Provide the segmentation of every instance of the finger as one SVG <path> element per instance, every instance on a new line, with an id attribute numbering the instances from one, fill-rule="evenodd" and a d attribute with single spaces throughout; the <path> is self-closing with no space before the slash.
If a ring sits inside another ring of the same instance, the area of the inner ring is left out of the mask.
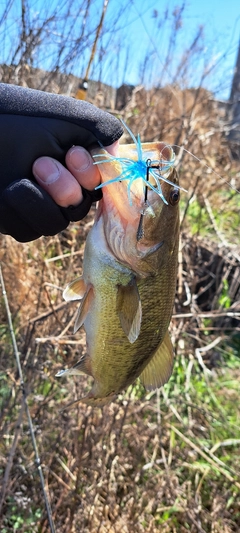
<path id="1" fill-rule="evenodd" d="M 49 193 L 49 194 L 58 205 L 62 207 L 67 207 L 71 205 L 76 206 L 82 201 L 83 197 L 82 190 L 78 182 L 72 174 L 62 165 L 57 161 L 49 157 L 44 156 L 39 158 L 34 162 L 32 170 L 35 177 L 38 183 L 43 189 Z"/>
<path id="2" fill-rule="evenodd" d="M 65 160 L 68 168 L 70 172 L 74 175 L 78 182 L 83 187 L 88 190 L 94 190 L 100 183 L 100 174 L 97 165 L 94 165 L 94 161 L 88 151 L 81 147 L 74 146 L 67 152 Z M 106 150 L 112 155 L 116 155 L 118 148 L 118 141 L 117 141 L 111 145 L 106 147 Z"/>
<path id="3" fill-rule="evenodd" d="M 112 144 L 108 146 L 105 147 L 106 150 L 113 156 L 117 156 L 118 154 L 119 140 L 116 141 Z"/>
<path id="4" fill-rule="evenodd" d="M 100 174 L 97 166 L 93 164 L 94 162 L 89 152 L 83 148 L 78 146 L 73 146 L 67 153 L 65 158 L 66 164 L 69 170 L 74 176 L 79 184 L 88 190 L 93 190 L 100 182 Z"/>
<path id="5" fill-rule="evenodd" d="M 93 160 L 89 153 L 84 148 L 75 146 L 68 151 L 66 157 L 66 161 L 69 171 L 56 160 L 52 158 L 43 156 L 35 161 L 32 168 L 34 176 L 41 187 L 46 190 L 56 203 L 62 207 L 75 206 L 82 202 L 83 196 L 81 186 L 89 190 L 93 190 L 100 182 L 100 174 L 97 165 L 93 165 Z M 105 148 L 113 155 L 117 155 L 118 141 Z"/>

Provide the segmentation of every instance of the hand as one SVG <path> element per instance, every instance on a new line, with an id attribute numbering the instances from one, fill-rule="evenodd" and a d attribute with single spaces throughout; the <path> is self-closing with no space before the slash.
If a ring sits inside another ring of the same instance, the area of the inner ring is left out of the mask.
<path id="1" fill-rule="evenodd" d="M 84 198 L 82 188 L 89 191 L 94 191 L 95 187 L 100 184 L 100 174 L 97 166 L 93 164 L 93 160 L 90 154 L 82 147 L 74 146 L 67 152 L 65 160 L 67 168 L 56 160 L 48 157 L 42 157 L 36 160 L 33 165 L 33 173 L 38 183 L 52 198 L 59 206 L 68 208 L 70 206 L 75 207 L 80 205 Z M 118 140 L 115 143 L 104 148 L 112 155 L 117 155 Z"/>
<path id="2" fill-rule="evenodd" d="M 70 221 L 77 221 L 84 217 L 90 209 L 92 202 L 101 198 L 101 190 L 96 191 L 92 190 L 92 184 L 99 181 L 98 171 L 91 161 L 88 170 L 74 170 L 72 165 L 77 152 L 76 146 L 87 149 L 94 143 L 100 142 L 103 146 L 109 146 L 119 139 L 123 132 L 121 124 L 116 118 L 86 102 L 62 96 L 5 84 L 0 84 L 0 216 L 0 232 L 11 235 L 17 240 L 23 242 L 34 240 L 42 235 L 53 235 L 65 229 Z M 58 179 L 54 178 L 52 170 L 46 166 L 51 160 L 44 158 L 39 162 L 42 156 L 48 156 L 60 171 Z M 56 183 L 46 183 L 46 178 L 50 176 Z M 64 164 L 69 168 L 70 173 L 65 169 Z M 42 164 L 45 169 L 41 175 Z M 34 172 L 31 170 L 35 161 Z M 82 152 L 80 166 L 84 152 Z"/>

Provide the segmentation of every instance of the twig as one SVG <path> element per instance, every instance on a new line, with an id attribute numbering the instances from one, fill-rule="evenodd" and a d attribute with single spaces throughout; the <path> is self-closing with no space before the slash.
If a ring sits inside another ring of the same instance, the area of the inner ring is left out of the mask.
<path id="1" fill-rule="evenodd" d="M 36 322 L 44 319 L 50 316 L 56 312 L 61 310 L 65 308 L 68 304 L 70 302 L 63 302 L 54 307 L 52 307 L 52 309 L 47 311 L 36 317 L 29 320 L 28 323 L 32 324 Z"/>
<path id="2" fill-rule="evenodd" d="M 187 444 L 206 460 L 214 469 L 222 474 L 232 483 L 239 489 L 240 489 L 240 483 L 234 479 L 234 477 L 230 475 L 230 473 L 219 465 L 218 463 L 218 459 L 212 454 L 211 453 L 211 457 L 206 453 L 201 450 L 198 446 L 187 437 L 174 426 L 166 424 L 170 427 L 171 431 L 172 430 Z"/>
<path id="3" fill-rule="evenodd" d="M 174 314 L 173 313 L 172 318 L 182 319 L 183 318 L 190 318 L 194 317 L 201 318 L 210 318 L 227 317 L 231 317 L 240 320 L 240 312 L 220 312 L 222 313 L 214 312 L 209 312 L 207 313 L 184 313 Z"/>
<path id="4" fill-rule="evenodd" d="M 76 482 L 76 477 L 70 470 L 66 464 L 62 460 L 59 456 L 56 456 L 57 461 L 59 462 L 62 467 L 66 472 L 72 480 L 72 481 Z"/>
<path id="5" fill-rule="evenodd" d="M 0 514 L 1 516 L 2 506 L 3 506 L 7 488 L 9 478 L 13 462 L 14 455 L 16 450 L 20 433 L 21 429 L 23 412 L 24 410 L 24 406 L 23 401 L 22 403 L 18 418 L 15 425 L 16 432 L 15 430 L 14 438 L 9 454 L 7 463 L 4 474 L 0 504 Z"/>
<path id="6" fill-rule="evenodd" d="M 201 367 L 202 367 L 205 374 L 207 375 L 211 375 L 212 373 L 206 366 L 203 361 L 201 353 L 204 353 L 210 350 L 216 346 L 222 339 L 222 337 L 218 337 L 215 339 L 209 344 L 204 346 L 200 348 L 196 348 L 195 350 L 195 354 Z"/>
<path id="7" fill-rule="evenodd" d="M 12 341 L 13 348 L 16 360 L 20 381 L 20 387 L 22 391 L 23 400 L 23 404 L 27 415 L 30 433 L 35 454 L 35 460 L 40 478 L 48 519 L 49 524 L 51 533 L 55 533 L 55 527 L 53 521 L 51 508 L 49 499 L 46 491 L 44 478 L 41 463 L 40 457 L 38 452 L 37 443 L 35 437 L 33 425 L 31 416 L 28 405 L 27 398 L 20 359 L 16 340 L 13 328 L 11 313 L 9 306 L 8 300 L 3 277 L 1 265 L 0 266 L 0 281 L 2 289 L 3 297 L 6 309 L 9 327 L 10 332 Z"/>
<path id="8" fill-rule="evenodd" d="M 212 454 L 220 447 L 240 445 L 240 439 L 227 439 L 227 440 L 219 442 L 218 442 L 212 447 L 210 451 Z"/>
<path id="9" fill-rule="evenodd" d="M 168 406 L 176 418 L 184 425 L 183 419 L 181 417 L 177 410 L 172 404 L 168 398 L 164 388 L 162 386 L 161 391 L 161 392 L 163 396 L 165 404 Z"/>
<path id="10" fill-rule="evenodd" d="M 224 236 L 219 229 L 216 222 L 210 203 L 208 199 L 204 193 L 203 196 L 203 197 L 208 214 L 211 221 L 216 234 L 222 244 L 228 248 L 230 248 L 230 246 L 228 242 L 226 240 Z M 231 253 L 235 259 L 240 262 L 240 257 L 231 247 Z"/>
<path id="11" fill-rule="evenodd" d="M 35 339 L 36 343 L 45 343 L 50 342 L 61 345 L 67 344 L 68 345 L 80 345 L 84 342 L 81 340 L 69 340 L 68 338 L 64 339 L 61 339 L 60 336 L 55 337 L 53 336 L 51 337 L 38 337 Z"/>
<path id="12" fill-rule="evenodd" d="M 45 259 L 46 264 L 60 260 L 60 259 L 64 259 L 71 256 L 80 255 L 83 253 L 82 250 L 77 250 L 79 251 L 72 252 L 72 251 L 68 253 L 63 254 L 56 256 L 53 257 L 48 259 Z"/>

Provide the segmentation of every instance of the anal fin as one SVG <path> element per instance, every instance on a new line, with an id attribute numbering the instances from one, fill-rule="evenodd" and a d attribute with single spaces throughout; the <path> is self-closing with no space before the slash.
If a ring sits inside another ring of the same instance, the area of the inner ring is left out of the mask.
<path id="1" fill-rule="evenodd" d="M 81 358 L 77 363 L 70 368 L 65 370 L 60 370 L 56 375 L 56 377 L 61 377 L 65 375 L 78 375 L 85 374 L 91 376 L 92 377 L 90 356 L 89 355 L 85 355 L 81 357 Z"/>
<path id="2" fill-rule="evenodd" d="M 141 382 L 147 390 L 153 390 L 160 387 L 166 383 L 169 379 L 172 373 L 174 354 L 172 345 L 170 337 L 168 331 L 165 335 L 164 339 L 155 352 L 152 358 L 148 364 L 140 375 Z"/>

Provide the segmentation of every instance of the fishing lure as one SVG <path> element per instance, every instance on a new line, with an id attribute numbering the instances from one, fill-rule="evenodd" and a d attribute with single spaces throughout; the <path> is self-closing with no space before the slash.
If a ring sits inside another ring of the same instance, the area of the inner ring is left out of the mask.
<path id="1" fill-rule="evenodd" d="M 139 134 L 136 138 L 126 124 L 122 121 L 124 126 L 136 145 L 138 158 L 137 161 L 126 158 L 121 158 L 112 156 L 106 152 L 106 154 L 96 154 L 92 157 L 97 158 L 107 157 L 106 158 L 93 162 L 98 165 L 98 164 L 116 161 L 120 163 L 123 169 L 120 175 L 101 184 L 95 188 L 95 190 L 99 189 L 107 185 L 125 180 L 129 180 L 127 188 L 128 198 L 130 206 L 132 205 L 131 192 L 131 186 L 135 180 L 141 178 L 143 181 L 143 185 L 145 189 L 145 202 L 147 198 L 147 189 L 150 188 L 159 195 L 163 202 L 167 205 L 169 204 L 163 194 L 161 186 L 161 180 L 173 186 L 186 192 L 186 190 L 169 180 L 164 174 L 170 173 L 174 165 L 175 159 L 175 155 L 173 151 L 172 159 L 168 160 L 162 159 L 158 160 L 144 159 L 144 154 Z M 150 175 L 154 180 L 155 186 L 149 181 Z"/>

